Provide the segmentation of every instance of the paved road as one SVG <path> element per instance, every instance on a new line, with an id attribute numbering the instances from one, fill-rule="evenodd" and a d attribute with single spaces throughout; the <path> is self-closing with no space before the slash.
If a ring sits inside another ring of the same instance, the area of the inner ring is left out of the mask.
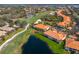
<path id="1" fill-rule="evenodd" d="M 0 50 L 1 52 L 2 48 L 6 47 L 15 37 L 22 33 L 26 31 L 30 24 L 27 24 L 24 30 L 18 33 L 17 33 L 5 42 L 0 46 Z"/>

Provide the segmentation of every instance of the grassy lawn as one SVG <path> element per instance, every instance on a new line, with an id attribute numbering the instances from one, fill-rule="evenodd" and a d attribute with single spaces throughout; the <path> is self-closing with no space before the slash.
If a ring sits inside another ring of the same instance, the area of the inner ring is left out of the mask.
<path id="1" fill-rule="evenodd" d="M 33 30 L 31 27 L 30 29 L 29 29 L 16 37 L 7 47 L 0 52 L 2 54 L 15 54 L 20 53 L 18 54 L 22 53 L 22 48 L 23 44 L 27 42 L 29 37 L 31 34 Z M 60 54 L 65 54 L 69 52 L 65 50 L 63 48 L 63 43 L 59 44 L 58 44 L 55 42 L 45 37 L 40 34 L 36 33 L 37 34 L 33 34 L 34 36 L 43 41 L 46 42 L 52 52 Z"/>
<path id="2" fill-rule="evenodd" d="M 21 28 L 17 29 L 17 30 L 10 33 L 3 38 L 3 41 L 0 42 L 0 45 L 4 43 L 4 42 L 10 38 L 15 34 L 23 30 L 24 29 Z"/>
<path id="3" fill-rule="evenodd" d="M 36 14 L 35 16 L 27 18 L 19 18 L 19 20 L 26 20 L 26 22 L 31 24 L 32 23 L 33 23 L 40 18 L 41 18 L 49 13 L 49 10 L 48 12 L 44 12 L 40 13 L 42 12 Z"/>
<path id="4" fill-rule="evenodd" d="M 22 48 L 21 48 L 23 44 L 27 41 L 28 41 L 28 39 L 31 34 L 32 29 L 31 28 L 29 29 L 16 37 L 9 45 L 0 52 L 2 54 L 14 54 L 21 53 L 22 49 L 21 51 Z"/>
<path id="5" fill-rule="evenodd" d="M 21 47 L 28 39 L 31 34 L 33 29 L 29 28 L 29 29 L 16 37 L 7 47 L 0 52 L 1 53 L 5 54 L 9 54 L 12 53 L 10 54 L 15 53 L 21 53 L 21 49 L 23 49 Z M 40 18 L 49 13 L 47 12 L 43 12 L 45 13 L 37 13 L 37 15 L 27 19 L 26 20 L 26 22 L 32 24 L 33 23 Z M 7 36 L 4 38 L 8 38 L 10 36 Z M 25 18 L 23 18 L 21 19 L 25 19 Z M 12 35 L 14 35 L 13 33 Z"/>
<path id="6" fill-rule="evenodd" d="M 48 11 L 49 12 L 44 12 L 40 13 L 42 12 L 36 14 L 35 16 L 27 18 L 20 18 L 17 20 L 26 20 L 26 22 L 32 24 L 33 23 L 40 18 L 41 18 L 48 14 L 50 12 Z"/>
<path id="7" fill-rule="evenodd" d="M 27 19 L 28 24 L 29 23 L 33 23 L 40 18 L 41 18 L 50 12 L 44 12 L 42 13 L 37 13 L 37 15 Z"/>
<path id="8" fill-rule="evenodd" d="M 52 52 L 60 54 L 65 54 L 70 53 L 62 48 L 64 47 L 61 47 L 61 45 L 56 43 L 56 42 L 53 41 L 45 37 L 38 33 L 37 33 L 35 34 L 34 35 L 34 36 L 43 41 L 47 43 Z"/>
<path id="9" fill-rule="evenodd" d="M 40 13 L 42 12 L 36 14 L 35 16 L 27 18 L 19 18 L 19 20 L 26 20 L 26 22 L 31 24 L 35 22 L 37 20 L 43 17 L 49 13 L 49 10 L 48 12 L 44 12 Z"/>

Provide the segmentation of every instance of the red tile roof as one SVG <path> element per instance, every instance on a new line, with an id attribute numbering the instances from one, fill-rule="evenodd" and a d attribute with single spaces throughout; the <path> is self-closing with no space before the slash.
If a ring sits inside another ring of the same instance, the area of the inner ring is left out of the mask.
<path id="1" fill-rule="evenodd" d="M 79 50 L 79 41 L 75 41 L 74 39 L 66 39 L 66 47 L 71 48 L 78 50 Z"/>
<path id="2" fill-rule="evenodd" d="M 66 36 L 66 34 L 62 32 L 58 32 L 57 30 L 49 30 L 43 33 L 46 35 L 52 37 L 58 40 L 64 40 Z"/>
<path id="3" fill-rule="evenodd" d="M 71 19 L 70 17 L 65 15 L 62 13 L 64 11 L 60 10 L 57 12 L 58 15 L 63 17 L 63 22 L 59 22 L 58 25 L 66 27 L 64 26 L 67 26 L 69 23 L 70 25 Z"/>
<path id="4" fill-rule="evenodd" d="M 38 28 L 44 30 L 48 29 L 50 26 L 41 24 L 37 24 L 33 26 L 36 28 Z"/>

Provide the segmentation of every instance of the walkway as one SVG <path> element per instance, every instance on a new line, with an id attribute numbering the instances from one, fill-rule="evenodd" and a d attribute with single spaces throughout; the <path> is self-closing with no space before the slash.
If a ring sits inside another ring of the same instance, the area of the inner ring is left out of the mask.
<path id="1" fill-rule="evenodd" d="M 27 24 L 24 30 L 18 33 L 17 33 L 5 42 L 0 46 L 0 50 L 1 52 L 2 48 L 6 47 L 15 37 L 22 33 L 26 31 L 30 24 Z"/>

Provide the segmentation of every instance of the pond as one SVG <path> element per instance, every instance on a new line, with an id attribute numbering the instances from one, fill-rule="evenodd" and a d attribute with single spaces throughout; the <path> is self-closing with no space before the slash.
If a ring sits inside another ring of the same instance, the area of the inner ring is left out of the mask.
<path id="1" fill-rule="evenodd" d="M 31 35 L 28 40 L 29 41 L 25 43 L 22 47 L 22 54 L 50 54 L 54 52 L 51 52 L 51 51 L 46 43 L 39 39 L 38 39 L 32 35 Z"/>

